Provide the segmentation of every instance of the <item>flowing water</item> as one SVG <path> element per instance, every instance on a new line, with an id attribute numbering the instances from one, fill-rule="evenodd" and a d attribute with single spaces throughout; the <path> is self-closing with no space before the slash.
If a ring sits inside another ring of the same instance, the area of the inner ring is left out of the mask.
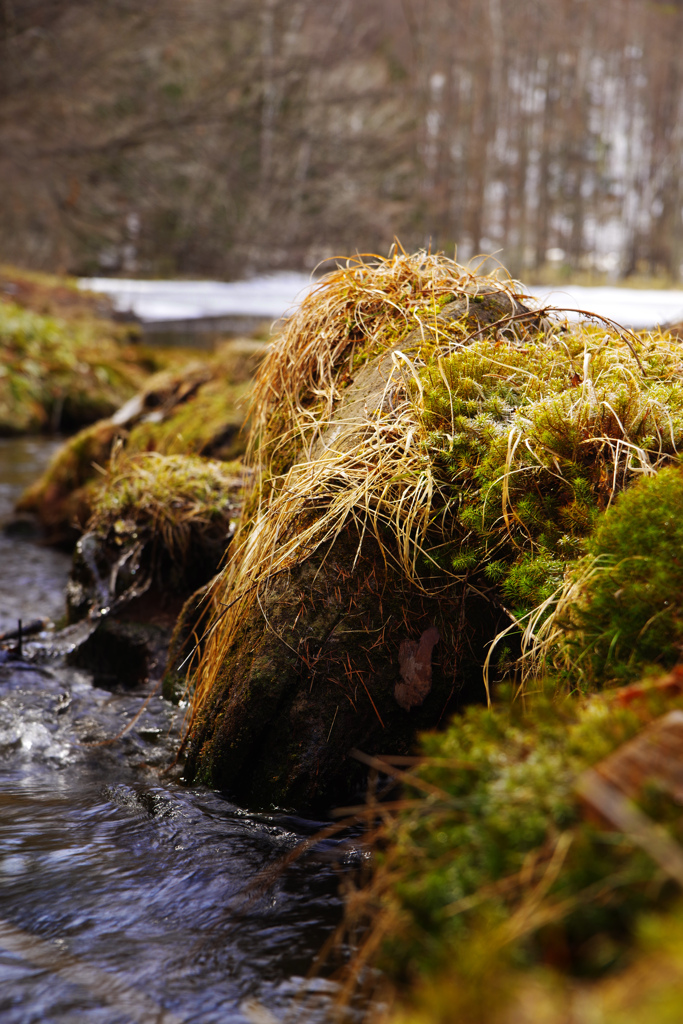
<path id="1" fill-rule="evenodd" d="M 63 612 L 63 590 L 69 570 L 70 558 L 64 554 L 21 539 L 8 537 L 0 531 L 0 634 L 17 626 L 17 618 L 28 620 L 45 617 L 56 620 Z M 14 503 L 21 491 L 33 481 L 59 446 L 59 442 L 40 438 L 22 438 L 18 439 L 0 439 L 0 522 L 11 515 Z"/>
<path id="2" fill-rule="evenodd" d="M 67 667 L 50 652 L 50 633 L 25 646 L 25 661 L 0 653 L 0 1021 L 4 1024 L 43 1022 L 108 1024 L 196 1022 L 200 1024 L 271 1024 L 275 1021 L 329 1021 L 335 985 L 321 977 L 306 978 L 316 953 L 340 919 L 339 872 L 359 859 L 358 851 L 332 840 L 320 844 L 264 886 L 253 884 L 319 826 L 280 812 L 260 815 L 244 812 L 207 789 L 183 787 L 162 774 L 178 741 L 183 711 L 152 695 L 138 719 L 145 695 L 98 690 L 86 674 Z M 20 618 L 58 617 L 69 558 L 25 540 L 0 539 L 0 630 Z M 6 514 L 21 487 L 38 473 L 50 452 L 49 441 L 0 441 L 0 514 Z"/>

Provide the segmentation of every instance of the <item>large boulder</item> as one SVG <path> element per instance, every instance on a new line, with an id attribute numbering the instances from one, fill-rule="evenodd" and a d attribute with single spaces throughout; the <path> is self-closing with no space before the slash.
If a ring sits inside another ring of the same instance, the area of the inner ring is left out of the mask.
<path id="1" fill-rule="evenodd" d="M 489 700 L 495 678 L 514 669 L 521 693 L 528 677 L 529 652 L 571 565 L 584 553 L 586 539 L 619 490 L 674 458 L 683 441 L 683 397 L 681 349 L 663 334 L 641 339 L 599 322 L 568 323 L 560 315 L 530 308 L 519 286 L 494 276 L 478 277 L 443 257 L 421 254 L 380 261 L 354 260 L 325 279 L 304 302 L 272 347 L 256 379 L 248 457 L 257 472 L 228 563 L 202 605 L 203 622 L 183 656 L 195 694 L 187 744 L 187 773 L 249 804 L 324 808 L 353 796 L 363 781 L 353 748 L 371 753 L 406 752 L 418 730 L 441 724 L 458 704 Z"/>
<path id="2" fill-rule="evenodd" d="M 408 754 L 417 731 L 446 720 L 459 705 L 484 698 L 481 676 L 486 642 L 508 623 L 502 609 L 433 565 L 428 585 L 406 572 L 390 531 L 383 526 L 361 538 L 356 525 L 346 524 L 324 544 L 305 540 L 307 530 L 315 532 L 321 516 L 309 506 L 326 471 L 331 451 L 353 465 L 359 449 L 379 467 L 382 460 L 382 437 L 377 445 L 367 436 L 379 416 L 395 422 L 393 401 L 406 388 L 402 375 L 397 380 L 395 354 L 409 357 L 426 345 L 437 343 L 442 332 L 472 335 L 497 323 L 517 342 L 537 318 L 510 293 L 488 281 L 482 285 L 466 281 L 462 294 L 441 305 L 432 319 L 363 363 L 346 383 L 330 421 L 320 423 L 318 435 L 287 486 L 272 491 L 251 536 L 276 521 L 282 529 L 264 578 L 240 605 L 239 622 L 223 652 L 210 692 L 194 719 L 186 773 L 217 787 L 249 806 L 290 805 L 325 811 L 338 798 L 363 788 L 366 770 L 349 752 L 358 747 Z M 278 569 L 278 560 L 288 547 L 295 553 Z M 362 480 L 373 470 L 360 465 Z"/>
<path id="3" fill-rule="evenodd" d="M 446 720 L 461 704 L 482 699 L 481 672 L 486 642 L 505 622 L 503 613 L 461 586 L 446 586 L 443 593 L 427 593 L 386 563 L 380 544 L 367 539 L 358 558 L 358 535 L 347 528 L 332 547 L 281 573 L 257 596 L 240 621 L 211 688 L 195 719 L 185 773 L 222 790 L 247 807 L 276 805 L 327 811 L 337 800 L 363 791 L 366 769 L 350 753 L 354 748 L 409 755 L 416 732 Z M 463 620 L 474 625 L 464 638 Z M 422 639 L 423 658 L 416 657 Z"/>

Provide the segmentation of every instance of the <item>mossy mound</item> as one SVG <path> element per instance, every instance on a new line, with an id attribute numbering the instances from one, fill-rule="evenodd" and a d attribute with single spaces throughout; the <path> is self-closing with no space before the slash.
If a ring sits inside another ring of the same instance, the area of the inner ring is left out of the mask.
<path id="1" fill-rule="evenodd" d="M 177 368 L 161 371 L 150 378 L 144 387 L 111 417 L 86 428 L 65 443 L 41 478 L 26 491 L 17 504 L 18 511 L 32 513 L 37 516 L 50 543 L 74 544 L 85 528 L 97 496 L 105 485 L 105 474 L 113 449 L 130 453 L 156 452 L 163 455 L 186 454 L 228 460 L 236 459 L 244 449 L 245 440 L 241 433 L 245 412 L 243 401 L 264 346 L 247 341 L 225 343 L 212 358 L 202 361 L 193 360 Z"/>
<path id="2" fill-rule="evenodd" d="M 78 543 L 74 569 L 67 588 L 68 621 L 77 621 L 93 611 L 109 610 L 155 587 L 160 592 L 169 591 L 177 606 L 194 590 L 214 575 L 235 528 L 244 482 L 244 470 L 239 462 L 225 463 L 198 457 L 146 453 L 116 458 L 100 488 L 93 495 L 93 505 L 87 533 Z"/>
<path id="3" fill-rule="evenodd" d="M 70 663 L 91 670 L 97 685 L 113 688 L 127 688 L 163 675 L 170 639 L 183 604 L 191 594 L 215 575 L 231 538 L 240 509 L 246 471 L 239 462 L 225 463 L 196 456 L 143 453 L 123 456 L 119 453 L 111 464 L 101 487 L 94 491 L 88 529 L 78 541 L 66 590 L 67 622 L 71 624 L 87 619 L 90 626 L 69 656 Z"/>
<path id="4" fill-rule="evenodd" d="M 272 348 L 256 379 L 250 453 L 260 471 L 234 546 L 235 553 L 213 593 L 213 627 L 195 670 L 195 713 L 190 735 L 190 772 L 229 791 L 287 803 L 333 796 L 345 798 L 349 748 L 364 743 L 371 752 L 405 745 L 411 725 L 393 731 L 378 714 L 370 730 L 351 724 L 326 738 L 342 671 L 338 666 L 309 686 L 303 645 L 318 619 L 317 580 L 356 595 L 360 604 L 389 605 L 388 595 L 402 595 L 392 614 L 405 623 L 401 642 L 378 643 L 371 667 L 341 599 L 335 656 L 349 677 L 363 678 L 370 705 L 399 699 L 405 685 L 427 693 L 432 663 L 418 651 L 429 628 L 439 628 L 438 657 L 453 667 L 449 703 L 438 712 L 489 694 L 481 648 L 494 638 L 504 616 L 512 639 L 501 659 L 506 664 L 546 615 L 570 565 L 585 552 L 586 537 L 621 489 L 676 458 L 683 438 L 683 361 L 679 345 L 660 333 L 638 337 L 594 321 L 574 324 L 525 305 L 522 287 L 495 277 L 477 277 L 447 259 L 422 253 L 372 261 L 356 260 L 332 274 L 307 298 Z M 257 725 L 270 684 L 283 722 L 303 699 L 310 739 L 286 750 L 287 764 L 270 772 L 271 790 L 260 772 L 264 734 Z M 421 601 L 436 601 L 448 632 L 422 615 Z M 314 747 L 326 769 L 305 767 L 303 752 Z M 414 646 L 413 682 L 407 681 L 404 643 Z M 377 611 L 372 626 L 381 637 L 391 618 Z M 367 568 L 375 564 L 377 550 L 386 568 L 377 582 Z M 285 594 L 302 589 L 300 605 L 287 604 Z M 471 665 L 479 659 L 479 686 L 473 692 Z M 413 717 L 412 733 L 426 719 L 402 710 Z"/>
<path id="5" fill-rule="evenodd" d="M 404 806 L 396 813 L 384 813 L 372 877 L 365 891 L 369 946 L 383 945 L 379 962 L 395 984 L 400 1010 L 391 1020 L 428 1024 L 491 1022 L 540 1019 L 559 1022 L 574 1004 L 572 992 L 583 992 L 571 1020 L 635 1020 L 651 1018 L 592 1016 L 608 993 L 591 980 L 624 970 L 623 991 L 637 983 L 638 970 L 628 979 L 646 916 L 671 910 L 677 891 L 658 851 L 659 834 L 683 841 L 683 821 L 676 796 L 645 775 L 638 800 L 646 826 L 640 833 L 621 832 L 587 809 L 583 799 L 585 772 L 633 738 L 661 722 L 665 711 L 682 717 L 681 672 L 659 684 L 606 696 L 557 698 L 553 690 L 519 702 L 501 693 L 497 708 L 472 708 L 452 721 L 445 731 L 422 738 L 423 766 L 401 773 L 405 786 Z M 665 917 L 657 925 L 659 946 L 666 931 Z M 539 1016 L 526 1016 L 525 999 Z"/>
<path id="6" fill-rule="evenodd" d="M 235 527 L 235 503 L 232 496 L 240 492 L 244 485 L 244 471 L 240 461 L 226 463 L 190 455 L 164 455 L 154 452 L 117 458 L 110 468 L 107 480 L 95 497 L 89 526 L 93 531 L 123 533 L 122 522 L 137 533 L 148 532 L 168 555 L 175 569 L 184 572 L 193 558 L 193 549 L 203 546 L 211 547 L 220 541 L 222 554 Z"/>
<path id="7" fill-rule="evenodd" d="M 148 374 L 134 345 L 122 344 L 113 325 L 81 317 L 71 320 L 42 315 L 10 302 L 0 302 L 0 434 L 9 435 L 45 431 L 71 430 L 109 415 L 141 386 Z"/>

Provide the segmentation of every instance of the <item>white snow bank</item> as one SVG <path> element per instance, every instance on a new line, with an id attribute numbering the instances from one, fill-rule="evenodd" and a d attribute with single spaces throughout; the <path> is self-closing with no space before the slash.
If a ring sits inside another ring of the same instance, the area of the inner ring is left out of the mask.
<path id="1" fill-rule="evenodd" d="M 307 274 L 288 272 L 234 282 L 129 280 L 110 278 L 86 278 L 79 282 L 80 287 L 110 295 L 118 312 L 131 313 L 145 322 L 175 321 L 224 316 L 250 316 L 276 320 L 297 305 L 315 284 Z M 611 287 L 594 288 L 569 285 L 561 288 L 538 286 L 528 287 L 528 292 L 544 305 L 594 312 L 632 328 L 645 328 L 683 319 L 683 291 L 645 290 Z M 567 314 L 571 318 L 577 318 L 579 314 Z"/>
<path id="2" fill-rule="evenodd" d="M 238 282 L 129 280 L 110 278 L 86 278 L 79 281 L 80 288 L 106 294 L 112 299 L 115 309 L 122 313 L 131 313 L 145 322 L 175 321 L 224 316 L 249 316 L 277 319 L 301 301 L 306 293 L 315 284 L 308 275 L 291 272 L 271 275 Z"/>
<path id="3" fill-rule="evenodd" d="M 545 286 L 528 286 L 527 291 L 537 299 L 541 304 L 596 313 L 615 321 L 623 326 L 639 329 L 683 320 L 683 291 L 655 290 L 608 287 L 590 287 L 569 285 L 561 288 L 552 288 Z M 568 319 L 579 319 L 581 314 L 567 313 Z"/>

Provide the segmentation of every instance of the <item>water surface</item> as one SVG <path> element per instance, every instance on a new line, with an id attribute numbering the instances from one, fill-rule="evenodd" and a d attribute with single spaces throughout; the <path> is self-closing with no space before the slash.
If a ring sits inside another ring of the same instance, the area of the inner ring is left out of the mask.
<path id="1" fill-rule="evenodd" d="M 16 537 L 10 538 L 0 531 L 0 633 L 16 627 L 18 619 L 23 617 L 25 622 L 39 618 L 59 619 L 64 613 L 63 592 L 71 561 L 68 555 Z M 60 444 L 59 440 L 40 438 L 24 438 L 12 439 L 0 438 L 0 524 L 11 516 L 15 502 L 23 490 L 39 476 Z"/>
<path id="2" fill-rule="evenodd" d="M 253 885 L 318 825 L 285 813 L 249 814 L 207 789 L 185 787 L 164 772 L 178 746 L 185 711 L 150 693 L 112 693 L 93 687 L 88 674 L 72 670 L 51 654 L 48 634 L 26 646 L 28 661 L 11 661 L 0 651 L 0 1020 L 5 1024 L 48 1022 L 107 1024 L 196 1022 L 200 1024 L 330 1020 L 333 984 L 321 977 L 306 979 L 314 957 L 341 916 L 337 872 L 358 859 L 358 852 L 333 840 L 322 843 L 268 885 Z M 68 558 L 30 543 L 2 538 L 2 621 L 59 613 Z M 0 499 L 5 513 L 18 492 L 50 454 L 50 441 L 0 441 Z"/>

